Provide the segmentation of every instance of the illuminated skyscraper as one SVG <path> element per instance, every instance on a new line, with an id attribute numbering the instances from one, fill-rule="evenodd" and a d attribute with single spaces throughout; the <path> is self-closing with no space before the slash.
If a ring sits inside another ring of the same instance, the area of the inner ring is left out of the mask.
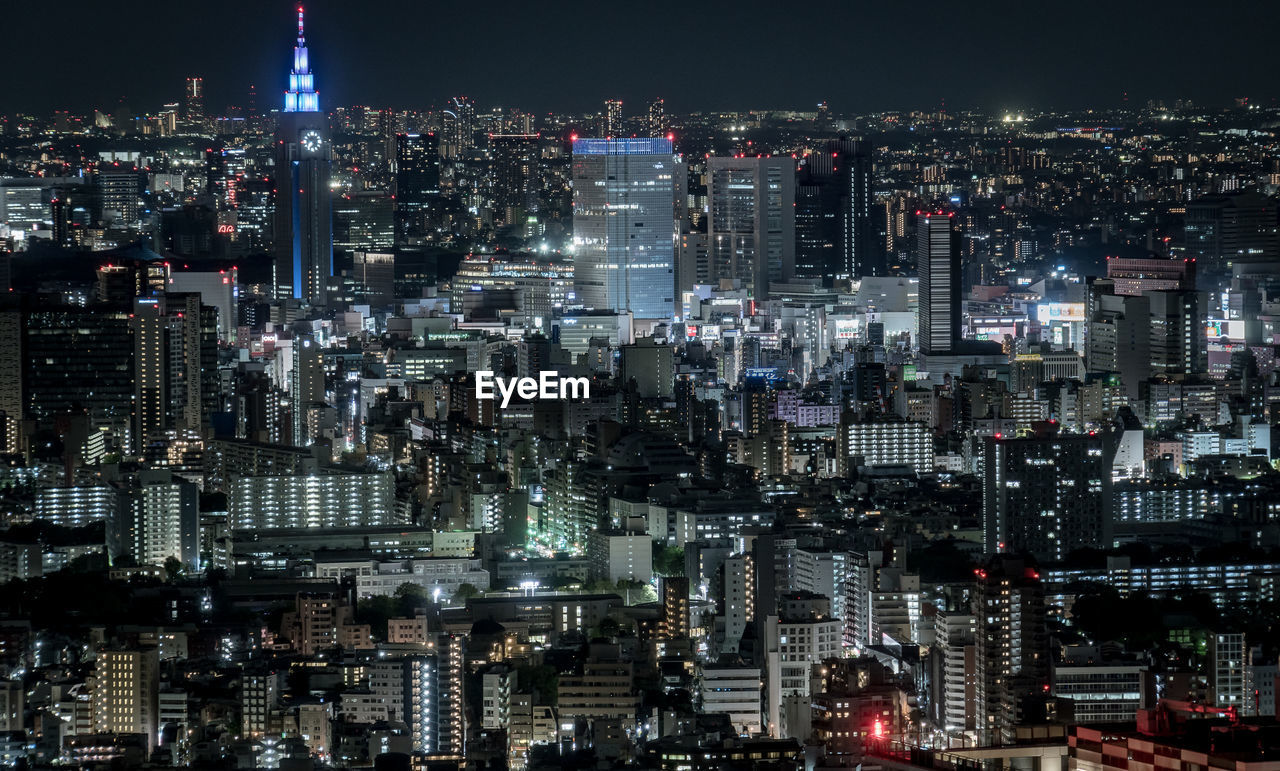
<path id="1" fill-rule="evenodd" d="M 974 716 L 980 743 L 993 744 L 1011 741 L 1026 698 L 1049 690 L 1050 653 L 1045 611 L 1045 591 L 1038 572 L 1020 560 L 998 556 L 986 568 L 976 571 L 977 583 L 971 598 L 971 614 L 975 620 Z"/>
<path id="2" fill-rule="evenodd" d="M 390 249 L 394 244 L 394 230 L 393 221 L 395 200 L 385 192 L 375 190 L 371 191 L 356 191 L 334 198 L 334 247 L 336 251 L 350 254 L 357 250 L 380 249 Z"/>
<path id="3" fill-rule="evenodd" d="M 394 174 L 396 226 L 396 238 L 399 243 L 408 243 L 411 238 L 421 236 L 425 232 L 431 205 L 438 199 L 440 191 L 440 155 L 439 144 L 435 133 L 428 132 L 420 134 L 396 134 L 396 154 Z"/>
<path id="4" fill-rule="evenodd" d="M 114 449 L 123 452 L 141 452 L 141 446 L 133 446 L 134 412 L 143 407 L 136 402 L 134 363 L 134 320 L 129 309 L 121 307 L 82 307 L 67 305 L 39 304 L 24 314 L 22 348 L 23 364 L 22 379 L 26 418 L 36 421 L 53 421 L 67 414 L 86 414 L 93 428 L 107 433 Z"/>
<path id="5" fill-rule="evenodd" d="M 654 99 L 649 105 L 647 119 L 649 136 L 654 137 L 661 137 L 665 135 L 667 130 L 664 99 L 660 97 Z"/>
<path id="6" fill-rule="evenodd" d="M 205 117 L 204 106 L 204 98 L 203 77 L 188 77 L 186 81 L 184 108 L 184 120 L 191 124 L 198 124 L 203 122 Z"/>
<path id="7" fill-rule="evenodd" d="M 314 89 L 314 77 L 309 67 L 308 50 L 305 43 L 304 22 L 304 12 L 301 4 L 298 8 L 297 23 L 297 41 L 294 49 L 293 64 L 289 79 L 289 88 L 285 95 L 284 111 L 310 113 L 319 112 L 318 92 Z"/>
<path id="8" fill-rule="evenodd" d="M 709 240 L 712 280 L 737 279 L 758 299 L 767 297 L 770 282 L 786 281 L 794 276 L 796 240 L 793 161 L 789 158 L 766 157 L 711 157 L 708 168 Z"/>
<path id="9" fill-rule="evenodd" d="M 957 236 L 950 212 L 926 212 L 919 215 L 917 221 L 917 265 L 919 282 L 918 346 L 923 354 L 938 354 L 950 352 L 960 337 L 961 319 L 961 262 Z"/>
<path id="10" fill-rule="evenodd" d="M 323 303 L 332 268 L 331 197 L 329 184 L 332 155 L 328 135 L 327 119 L 320 111 L 304 35 L 303 9 L 299 6 L 297 36 L 292 69 L 276 136 L 275 172 L 276 180 L 276 205 L 274 227 L 274 284 L 277 298 L 300 298 L 312 303 Z"/>
<path id="11" fill-rule="evenodd" d="M 619 136 L 622 131 L 622 100 L 610 99 L 605 102 L 605 121 L 603 127 L 603 132 L 605 136 L 610 138 Z"/>
<path id="12" fill-rule="evenodd" d="M 133 434 L 137 451 L 141 452 L 147 441 L 166 427 L 168 399 L 165 359 L 166 349 L 166 321 L 162 301 L 156 298 L 139 298 L 134 301 L 133 313 L 130 318 L 133 331 L 136 369 L 135 378 L 135 405 Z"/>
<path id="13" fill-rule="evenodd" d="M 163 431 L 175 426 L 194 431 L 199 431 L 218 404 L 216 364 L 217 309 L 202 305 L 199 294 L 174 293 L 162 296 L 135 298 L 129 320 L 133 336 L 134 370 L 134 394 L 133 435 L 136 451 L 140 452 Z"/>
<path id="14" fill-rule="evenodd" d="M 314 442 L 315 436 L 309 421 L 310 410 L 317 405 L 323 405 L 325 389 L 322 350 L 310 336 L 300 335 L 293 340 L 292 354 L 293 358 L 289 387 L 293 411 L 293 437 L 295 446 L 307 446 Z"/>
<path id="15" fill-rule="evenodd" d="M 537 188 L 540 138 L 538 134 L 493 134 L 489 137 L 492 154 L 493 198 L 496 219 L 504 224 L 518 224 L 520 215 L 537 211 Z"/>
<path id="16" fill-rule="evenodd" d="M 849 139 L 829 141 L 822 150 L 806 157 L 800 165 L 796 186 L 796 274 L 802 277 L 821 278 L 829 285 L 834 277 L 859 278 L 884 274 L 883 241 L 872 218 L 873 180 L 871 160 L 862 142 Z"/>
<path id="17" fill-rule="evenodd" d="M 445 126 L 444 139 L 449 146 L 445 157 L 453 158 L 474 145 L 475 119 L 475 104 L 468 96 L 454 97 L 444 111 Z"/>
<path id="18" fill-rule="evenodd" d="M 1104 548 L 1111 543 L 1112 482 L 1111 465 L 1116 451 L 1114 442 L 1102 433 L 1059 435 L 1053 427 L 1039 430 L 1036 436 L 1013 439 L 997 435 L 984 438 L 983 526 L 986 552 L 1029 553 L 1044 561 L 1062 560 L 1073 548 Z"/>
<path id="19" fill-rule="evenodd" d="M 674 238 L 675 174 L 679 168 L 669 138 L 645 138 L 641 139 L 578 139 L 573 142 L 575 285 L 578 303 L 597 310 L 630 311 L 639 319 L 668 319 L 674 310 Z"/>

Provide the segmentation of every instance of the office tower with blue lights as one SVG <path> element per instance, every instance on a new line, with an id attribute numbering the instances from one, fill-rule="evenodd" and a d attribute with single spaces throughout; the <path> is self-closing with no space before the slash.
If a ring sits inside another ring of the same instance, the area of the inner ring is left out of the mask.
<path id="1" fill-rule="evenodd" d="M 284 105 L 277 128 L 275 154 L 276 198 L 274 229 L 274 286 L 277 299 L 296 298 L 315 304 L 323 304 L 332 269 L 331 195 L 329 188 L 332 153 L 326 116 L 319 111 L 319 99 L 310 67 L 304 33 L 303 8 L 299 7 L 297 13 L 297 37 Z"/>
<path id="2" fill-rule="evenodd" d="M 674 311 L 674 243 L 675 175 L 679 167 L 669 138 L 633 138 L 629 139 L 577 139 L 573 141 L 574 235 L 575 289 L 577 301 L 589 309 L 631 312 L 636 319 L 668 319 Z"/>

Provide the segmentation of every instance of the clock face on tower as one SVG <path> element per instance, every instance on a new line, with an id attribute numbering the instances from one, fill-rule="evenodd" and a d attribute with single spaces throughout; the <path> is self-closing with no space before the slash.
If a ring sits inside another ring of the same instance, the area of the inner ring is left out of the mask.
<path id="1" fill-rule="evenodd" d="M 309 152 L 315 152 L 322 146 L 323 139 L 319 132 L 312 130 L 308 130 L 302 134 L 300 141 L 303 148 Z"/>

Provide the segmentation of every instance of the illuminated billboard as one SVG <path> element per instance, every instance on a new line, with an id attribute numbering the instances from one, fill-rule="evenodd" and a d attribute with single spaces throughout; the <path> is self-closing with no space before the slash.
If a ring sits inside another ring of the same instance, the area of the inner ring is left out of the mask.
<path id="1" fill-rule="evenodd" d="M 1223 338 L 1235 341 L 1243 341 L 1245 336 L 1244 321 L 1237 319 L 1226 320 L 1220 319 L 1208 319 L 1206 325 L 1206 334 L 1209 339 L 1217 340 Z"/>
<path id="2" fill-rule="evenodd" d="M 1085 322 L 1085 310 L 1084 303 L 1041 303 L 1036 305 L 1036 318 L 1042 325 L 1054 322 Z"/>

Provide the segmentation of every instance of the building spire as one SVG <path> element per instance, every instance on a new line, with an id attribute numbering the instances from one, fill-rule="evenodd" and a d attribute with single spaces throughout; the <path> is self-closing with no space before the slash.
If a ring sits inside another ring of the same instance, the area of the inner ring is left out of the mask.
<path id="1" fill-rule="evenodd" d="M 297 40 L 294 50 L 293 65 L 289 78 L 289 88 L 285 95 L 284 112 L 319 112 L 318 95 L 314 87 L 314 77 L 310 70 L 304 30 L 304 8 L 300 3 L 297 8 Z"/>

